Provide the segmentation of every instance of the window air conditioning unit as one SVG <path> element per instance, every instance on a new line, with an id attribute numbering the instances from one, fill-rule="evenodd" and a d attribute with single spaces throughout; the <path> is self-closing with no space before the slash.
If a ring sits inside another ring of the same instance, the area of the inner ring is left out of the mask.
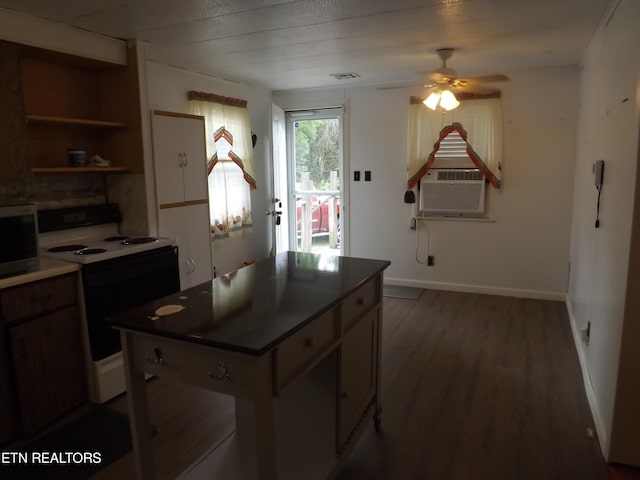
<path id="1" fill-rule="evenodd" d="M 485 204 L 485 177 L 479 169 L 430 169 L 422 179 L 420 184 L 419 207 L 421 214 L 426 215 L 457 216 L 484 216 Z"/>

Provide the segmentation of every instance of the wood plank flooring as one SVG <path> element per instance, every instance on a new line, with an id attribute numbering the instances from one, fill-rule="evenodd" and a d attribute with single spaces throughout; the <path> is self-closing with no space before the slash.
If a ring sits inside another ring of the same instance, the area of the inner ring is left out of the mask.
<path id="1" fill-rule="evenodd" d="M 383 434 L 377 435 L 370 429 L 350 457 L 338 478 L 345 479 L 607 479 L 608 475 L 597 441 L 586 437 L 586 428 L 593 428 L 564 303 L 439 291 L 426 291 L 418 301 L 385 298 L 385 321 L 383 341 Z"/>
<path id="2" fill-rule="evenodd" d="M 338 480 L 379 479 L 397 480 L 420 479 L 444 480 L 517 479 L 600 480 L 609 478 L 597 441 L 586 437 L 586 428 L 593 428 L 564 303 L 428 290 L 417 300 L 384 298 L 382 395 L 383 407 L 382 431 L 376 434 L 371 425 L 337 474 Z M 160 426 L 160 433 L 154 440 L 155 462 L 160 479 L 175 478 L 180 471 L 211 446 L 226 437 L 233 429 L 233 402 L 230 397 L 156 380 L 148 382 L 152 422 Z M 128 454 L 93 478 L 125 480 L 134 479 L 132 455 Z M 126 411 L 125 398 L 121 397 L 110 403 L 112 407 Z"/>

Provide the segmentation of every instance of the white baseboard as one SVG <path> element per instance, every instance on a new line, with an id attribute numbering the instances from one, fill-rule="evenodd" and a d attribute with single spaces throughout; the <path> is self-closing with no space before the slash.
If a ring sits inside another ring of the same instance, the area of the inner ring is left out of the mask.
<path id="1" fill-rule="evenodd" d="M 591 381 L 586 356 L 584 352 L 581 333 L 577 325 L 577 321 L 573 313 L 572 306 L 568 293 L 565 297 L 565 302 L 568 314 L 571 329 L 581 369 L 586 394 L 594 422 L 600 446 L 604 459 L 608 462 L 608 453 L 609 435 L 600 415 L 595 393 Z"/>
<path id="2" fill-rule="evenodd" d="M 441 290 L 494 295 L 557 301 L 565 301 L 566 296 L 566 292 L 559 292 L 543 291 L 497 287 L 477 285 L 426 281 L 386 277 L 385 275 L 384 283 L 390 285 L 424 288 L 427 289 Z"/>

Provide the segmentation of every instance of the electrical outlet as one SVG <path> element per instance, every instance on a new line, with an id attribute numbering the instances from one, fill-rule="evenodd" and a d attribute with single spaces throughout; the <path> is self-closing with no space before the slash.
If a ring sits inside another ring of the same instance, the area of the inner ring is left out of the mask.
<path id="1" fill-rule="evenodd" d="M 427 266 L 434 266 L 435 264 L 435 257 L 433 255 L 429 255 L 427 258 Z"/>

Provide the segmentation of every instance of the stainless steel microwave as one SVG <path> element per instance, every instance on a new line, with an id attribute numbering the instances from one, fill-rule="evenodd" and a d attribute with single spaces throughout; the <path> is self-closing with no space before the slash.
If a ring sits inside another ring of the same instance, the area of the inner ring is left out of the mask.
<path id="1" fill-rule="evenodd" d="M 35 204 L 0 204 L 0 276 L 5 276 L 33 270 L 38 267 L 38 233 L 37 210 Z"/>

